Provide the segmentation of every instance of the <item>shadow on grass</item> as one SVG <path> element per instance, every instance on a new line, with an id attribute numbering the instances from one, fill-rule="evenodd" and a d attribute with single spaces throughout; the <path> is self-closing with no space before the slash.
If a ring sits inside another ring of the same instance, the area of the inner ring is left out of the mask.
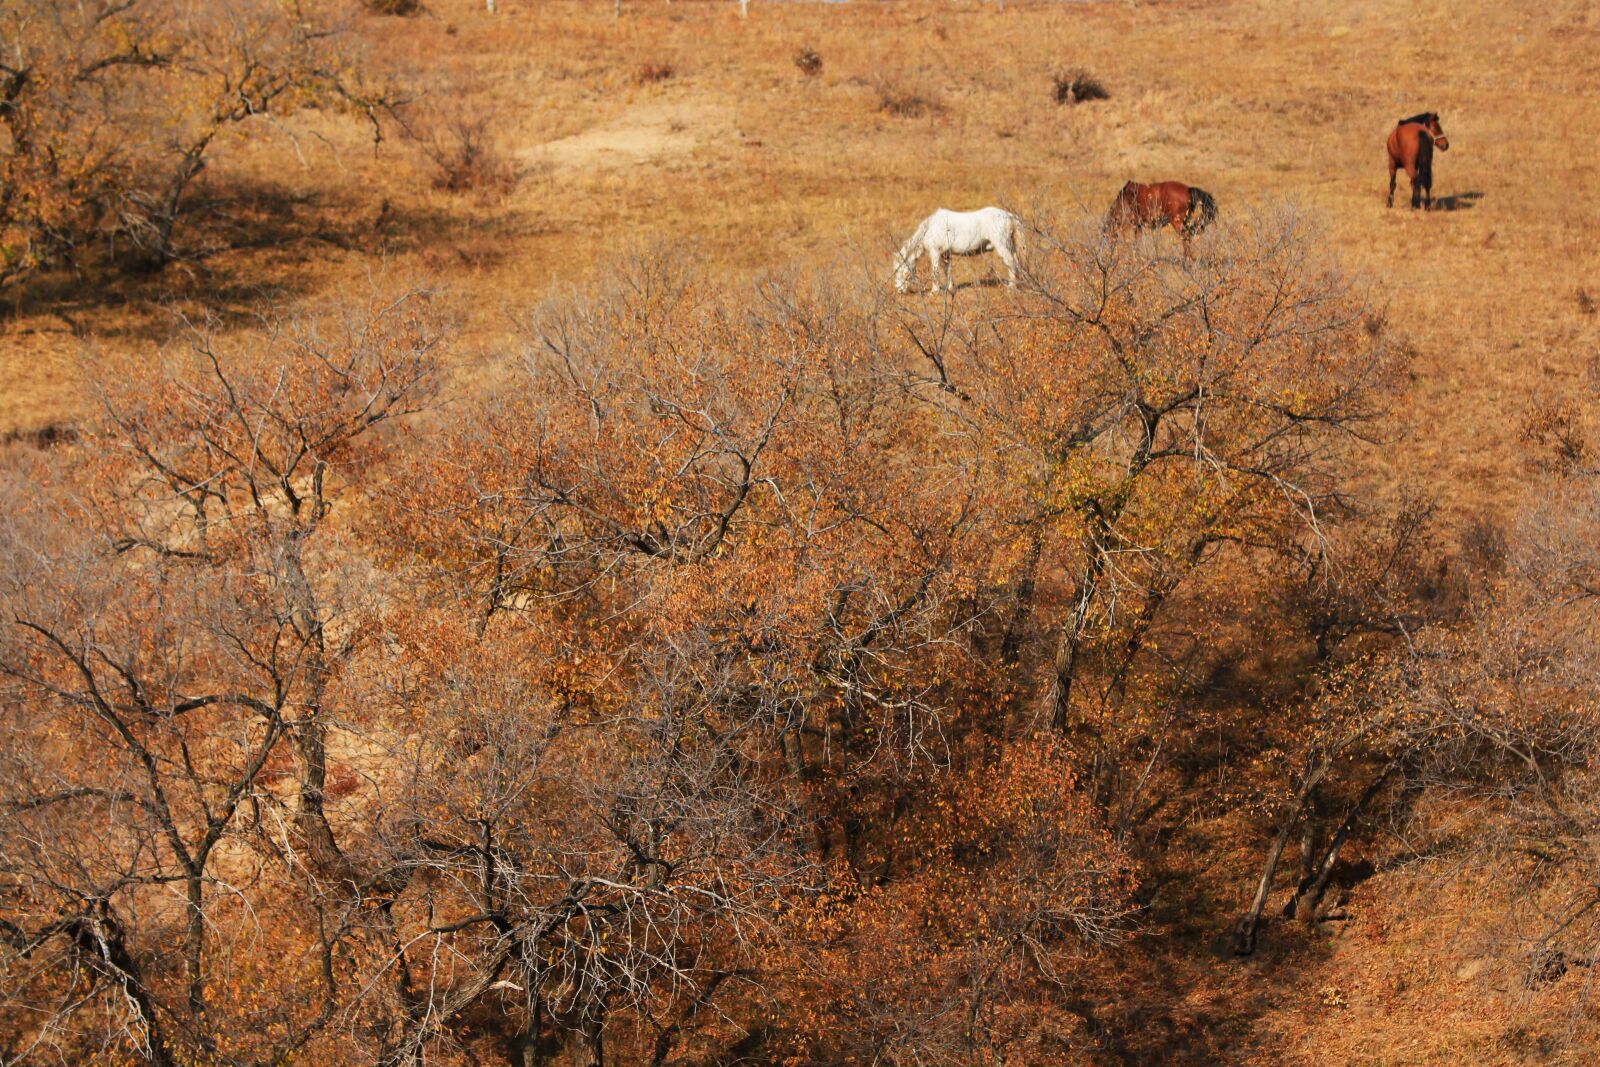
<path id="1" fill-rule="evenodd" d="M 993 289 L 1002 288 L 1007 284 L 1004 278 L 992 275 L 990 276 L 953 282 L 948 290 L 941 289 L 937 290 L 930 287 L 916 288 L 900 295 L 914 295 L 935 296 L 942 295 L 946 292 L 957 292 L 970 289 Z"/>
<path id="2" fill-rule="evenodd" d="M 74 335 L 161 339 L 170 333 L 170 316 L 149 313 L 163 306 L 200 306 L 225 325 L 250 320 L 264 303 L 285 302 L 310 296 L 320 287 L 317 273 L 292 267 L 327 255 L 327 248 L 372 260 L 450 246 L 469 237 L 479 246 L 485 236 L 468 213 L 382 202 L 368 203 L 316 192 L 295 191 L 272 183 L 231 180 L 225 185 L 201 186 L 189 198 L 180 230 L 178 256 L 163 269 L 154 272 L 127 255 L 88 256 L 72 269 L 57 269 L 15 283 L 0 299 L 0 320 L 52 314 L 67 323 Z M 488 254 L 480 249 L 476 264 Z"/>
<path id="3" fill-rule="evenodd" d="M 1437 197 L 1433 202 L 1434 210 L 1450 212 L 1470 210 L 1476 205 L 1476 201 L 1482 198 L 1484 194 L 1478 191 L 1469 191 L 1444 197 Z"/>

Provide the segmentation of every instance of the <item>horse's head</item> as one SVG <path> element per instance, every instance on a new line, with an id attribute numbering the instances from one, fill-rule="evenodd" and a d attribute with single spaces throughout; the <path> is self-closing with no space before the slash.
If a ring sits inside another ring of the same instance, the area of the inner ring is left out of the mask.
<path id="1" fill-rule="evenodd" d="M 1449 147 L 1448 137 L 1443 132 L 1438 113 L 1428 113 L 1425 117 L 1424 128 L 1434 140 L 1435 147 L 1442 151 L 1448 151 Z"/>
<path id="2" fill-rule="evenodd" d="M 902 252 L 895 257 L 894 266 L 894 287 L 896 292 L 905 293 L 909 291 L 909 280 L 914 268 L 914 259 Z"/>

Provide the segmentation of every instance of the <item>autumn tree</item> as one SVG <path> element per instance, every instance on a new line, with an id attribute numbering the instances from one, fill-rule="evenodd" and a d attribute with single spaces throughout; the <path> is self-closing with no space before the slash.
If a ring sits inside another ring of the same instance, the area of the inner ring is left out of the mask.
<path id="1" fill-rule="evenodd" d="M 437 406 L 438 301 L 416 292 L 342 318 L 273 318 L 245 347 L 203 328 L 156 372 L 104 383 L 104 420 L 78 448 L 16 476 L 47 488 L 7 514 L 0 669 L 8 680 L 3 966 L 23 993 L 5 1036 L 11 1052 L 343 1062 L 684 1063 L 770 1055 L 830 1062 L 1025 1064 L 1093 1053 L 1096 985 L 1137 918 L 1158 836 L 1138 832 L 1183 785 L 1191 727 L 1179 716 L 1242 574 L 1317 602 L 1334 659 L 1351 630 L 1348 610 L 1305 573 L 1337 550 L 1347 452 L 1378 405 L 1388 353 L 1292 216 L 1251 218 L 1189 262 L 1056 221 L 1038 224 L 1023 286 L 912 304 L 840 271 L 727 285 L 658 255 L 635 256 L 594 287 L 518 313 L 522 345 L 497 355 L 489 379 Z"/>
<path id="2" fill-rule="evenodd" d="M 1029 276 L 1016 303 L 973 317 L 943 309 L 902 312 L 895 332 L 913 345 L 908 363 L 924 396 L 968 418 L 1007 461 L 1016 510 L 1005 516 L 1019 566 L 999 648 L 1000 657 L 1041 673 L 1032 720 L 1082 743 L 1096 767 L 1087 785 L 1122 824 L 1136 823 L 1162 802 L 1152 777 L 1183 737 L 1173 726 L 1172 687 L 1216 649 L 1202 621 L 1206 611 L 1231 610 L 1226 588 L 1199 580 L 1252 559 L 1290 568 L 1306 542 L 1319 543 L 1340 512 L 1349 454 L 1369 433 L 1394 363 L 1387 345 L 1364 330 L 1360 295 L 1320 254 L 1304 219 L 1286 211 L 1242 219 L 1195 259 L 1176 263 L 1144 245 L 1109 241 L 1089 226 L 1049 223 L 1036 227 Z M 1044 662 L 1025 655 L 1041 626 L 1054 634 Z M 1187 588 L 1192 601 L 1176 614 L 1171 608 Z"/>
<path id="3" fill-rule="evenodd" d="M 637 759 L 651 747 L 636 739 L 668 731 L 651 787 L 632 800 L 562 807 L 628 817 L 566 832 L 623 842 L 601 893 L 586 879 L 577 900 L 634 887 L 605 914 L 616 939 L 649 907 L 647 856 L 691 846 L 696 823 L 651 812 L 663 805 L 698 812 L 706 834 L 725 842 L 716 863 L 674 859 L 671 870 L 753 886 L 809 883 L 822 863 L 867 848 L 854 819 L 795 806 L 818 790 L 849 806 L 837 769 L 944 764 L 950 699 L 978 671 L 961 636 L 979 609 L 970 601 L 984 571 L 983 446 L 973 438 L 934 439 L 936 411 L 915 403 L 859 343 L 860 313 L 829 287 L 772 283 L 737 304 L 713 300 L 700 281 L 656 259 L 642 259 L 596 298 L 559 303 L 528 322 L 529 350 L 500 393 L 455 417 L 438 452 L 417 451 L 403 473 L 402 512 L 384 528 L 488 648 L 516 640 L 532 685 L 552 705 L 550 737 L 581 729 L 592 735 L 586 767 L 564 777 L 610 791 L 633 778 L 613 770 L 617 745 Z M 668 995 L 622 970 L 595 970 L 595 1004 L 629 1004 L 636 1019 L 683 1017 Z M 782 961 L 701 952 L 691 991 L 728 993 Z M 546 964 L 537 998 L 583 1043 L 583 1019 L 571 1012 L 572 980 Z M 721 904 L 690 930 L 699 941 L 740 914 L 743 904 L 705 882 L 700 899 Z M 654 981 L 672 983 L 674 950 L 657 952 Z M 618 961 L 639 953 L 642 928 L 610 949 Z M 790 842 L 755 874 L 760 841 Z M 907 433 L 930 434 L 928 452 L 906 456 Z M 658 1032 L 690 1039 L 687 1019 Z M 688 999 L 703 1024 L 717 1019 Z"/>

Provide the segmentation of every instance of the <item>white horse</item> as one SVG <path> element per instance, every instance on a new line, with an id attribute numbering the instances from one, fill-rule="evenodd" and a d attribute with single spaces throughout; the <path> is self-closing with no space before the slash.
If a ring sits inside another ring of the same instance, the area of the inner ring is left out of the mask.
<path id="1" fill-rule="evenodd" d="M 1017 242 L 1021 220 L 999 207 L 987 207 L 976 211 L 962 212 L 939 209 L 925 219 L 897 254 L 894 279 L 897 292 L 907 292 L 920 253 L 925 252 L 929 258 L 934 292 L 941 291 L 939 281 L 941 256 L 976 255 L 993 251 L 998 255 L 1007 269 L 1010 285 L 1015 286 L 1017 275 Z M 945 288 L 950 286 L 951 262 L 946 258 L 944 266 Z"/>

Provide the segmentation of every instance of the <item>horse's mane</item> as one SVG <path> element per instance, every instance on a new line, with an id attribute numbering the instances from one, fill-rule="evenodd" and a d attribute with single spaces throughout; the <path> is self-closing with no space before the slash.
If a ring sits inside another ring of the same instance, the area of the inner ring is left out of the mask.
<path id="1" fill-rule="evenodd" d="M 1398 125 L 1416 124 L 1425 125 L 1437 120 L 1437 113 L 1428 112 L 1419 114 L 1399 120 Z"/>

